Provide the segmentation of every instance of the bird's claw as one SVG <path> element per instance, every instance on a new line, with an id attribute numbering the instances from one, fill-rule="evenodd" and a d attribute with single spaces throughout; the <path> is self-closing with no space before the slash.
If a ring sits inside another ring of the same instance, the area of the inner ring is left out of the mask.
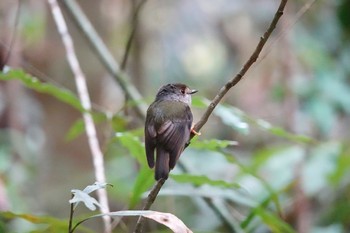
<path id="1" fill-rule="evenodd" d="M 193 127 L 192 129 L 191 127 L 191 133 L 195 135 L 199 136 L 202 134 L 200 132 L 196 132 Z"/>

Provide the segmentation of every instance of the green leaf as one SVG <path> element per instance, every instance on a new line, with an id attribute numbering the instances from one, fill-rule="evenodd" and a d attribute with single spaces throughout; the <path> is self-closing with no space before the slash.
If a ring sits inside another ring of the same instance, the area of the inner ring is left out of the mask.
<path id="1" fill-rule="evenodd" d="M 112 141 L 117 141 L 121 143 L 140 164 L 141 168 L 134 184 L 133 191 L 131 195 L 129 206 L 132 208 L 137 204 L 138 204 L 140 200 L 143 193 L 149 189 L 154 182 L 153 173 L 152 169 L 149 168 L 146 159 L 144 145 L 141 141 L 136 135 L 139 133 L 137 131 L 133 133 L 131 132 L 118 132 Z"/>
<path id="2" fill-rule="evenodd" d="M 240 133 L 247 134 L 249 133 L 249 126 L 248 124 L 243 117 L 243 112 L 240 110 L 231 106 L 219 104 L 215 109 L 213 113 L 219 117 L 220 117 L 223 123 L 231 127 Z"/>
<path id="3" fill-rule="evenodd" d="M 65 137 L 65 140 L 70 141 L 74 140 L 76 138 L 84 132 L 85 132 L 85 125 L 83 119 L 77 119 L 70 128 L 68 132 Z"/>
<path id="4" fill-rule="evenodd" d="M 117 114 L 113 115 L 113 116 L 111 120 L 112 127 L 115 132 L 120 132 L 125 131 L 125 130 L 127 123 L 126 117 L 120 114 Z"/>
<path id="5" fill-rule="evenodd" d="M 131 196 L 129 204 L 129 208 L 134 208 L 140 201 L 143 193 L 147 191 L 152 185 L 154 182 L 153 170 L 148 167 L 144 166 L 145 167 L 141 168 L 136 179 Z"/>
<path id="6" fill-rule="evenodd" d="M 236 141 L 224 140 L 213 139 L 209 140 L 196 140 L 196 138 L 194 138 L 191 142 L 191 148 L 193 148 L 205 150 L 210 150 L 214 151 L 218 149 L 221 149 L 226 148 L 230 146 L 234 146 L 238 144 L 237 143 Z"/>
<path id="7" fill-rule="evenodd" d="M 171 174 L 171 178 L 180 183 L 190 183 L 196 186 L 207 185 L 216 186 L 226 188 L 240 188 L 240 185 L 236 183 L 233 183 L 227 182 L 223 180 L 213 180 L 204 175 L 200 175 L 180 174 Z"/>
<path id="8" fill-rule="evenodd" d="M 278 197 L 278 193 L 273 188 L 270 184 L 269 182 L 265 181 L 262 177 L 257 174 L 257 168 L 253 167 L 251 167 L 244 165 L 237 160 L 234 159 L 231 155 L 226 153 L 222 153 L 228 162 L 236 164 L 240 168 L 242 176 L 250 175 L 256 178 L 263 186 L 269 194 L 269 197 L 273 202 L 278 212 L 282 212 L 281 210 L 281 206 Z M 272 155 L 268 154 L 267 157 L 268 158 Z M 263 155 L 263 156 L 265 160 L 266 155 Z M 239 176 L 239 174 L 236 175 Z M 289 184 L 286 185 L 289 186 Z"/>
<path id="9" fill-rule="evenodd" d="M 71 141 L 76 138 L 80 135 L 85 132 L 85 124 L 83 119 L 77 119 L 70 128 L 68 132 L 65 137 L 65 138 L 67 141 Z M 104 122 L 108 120 L 108 118 L 106 114 L 98 112 L 92 112 L 92 115 L 94 123 L 96 123 L 96 124 Z"/>
<path id="10" fill-rule="evenodd" d="M 302 143 L 312 143 L 313 141 L 313 139 L 304 135 L 298 135 L 292 134 L 279 127 L 272 127 L 267 130 L 274 135 L 288 139 L 292 141 L 294 141 Z"/>
<path id="11" fill-rule="evenodd" d="M 24 86 L 25 85 L 28 88 L 32 89 L 40 93 L 48 94 L 82 112 L 84 111 L 84 110 L 79 100 L 74 93 L 66 89 L 60 88 L 54 85 L 42 82 L 36 78 L 28 74 L 21 70 L 10 70 L 9 72 L 5 73 L 0 73 L 0 80 L 6 80 L 4 81 L 13 80 L 20 80 Z"/>
<path id="12" fill-rule="evenodd" d="M 249 226 L 256 217 L 260 217 L 260 218 L 265 224 L 269 226 L 272 232 L 282 232 L 295 233 L 295 231 L 285 222 L 279 217 L 278 218 L 278 213 L 273 213 L 269 211 L 265 210 L 271 202 L 272 200 L 274 203 L 277 195 L 275 194 L 271 194 L 273 195 L 270 195 L 261 202 L 257 207 L 253 208 L 244 221 L 242 221 L 241 226 L 243 229 L 247 230 Z"/>
<path id="13" fill-rule="evenodd" d="M 247 121 L 263 130 L 267 131 L 276 136 L 300 143 L 307 143 L 305 144 L 315 143 L 315 140 L 307 136 L 303 135 L 299 135 L 291 133 L 287 131 L 280 127 L 277 127 L 272 125 L 268 122 L 264 120 L 260 119 L 254 119 L 246 115 L 246 117 Z"/>
<path id="14" fill-rule="evenodd" d="M 209 101 L 201 97 L 197 96 L 193 96 L 192 99 L 192 103 L 190 104 L 194 107 L 202 109 L 206 108 L 209 105 L 207 104 L 208 102 Z"/>
<path id="15" fill-rule="evenodd" d="M 303 135 L 294 134 L 287 131 L 280 127 L 273 126 L 268 122 L 264 120 L 251 117 L 247 114 L 241 110 L 233 106 L 227 105 L 219 104 L 214 111 L 214 114 L 221 118 L 226 125 L 230 126 L 239 132 L 245 134 L 249 133 L 249 126 L 255 126 L 276 136 L 300 143 L 304 143 L 308 144 L 315 143 L 315 140 L 307 136 Z M 209 100 L 202 98 L 201 103 L 207 106 L 210 104 Z"/>
<path id="16" fill-rule="evenodd" d="M 253 159 L 250 166 L 252 172 L 257 173 L 261 169 L 266 169 L 270 171 L 274 170 L 281 175 L 287 172 L 291 172 L 291 174 L 295 174 L 294 173 L 293 167 L 301 162 L 305 154 L 304 148 L 300 145 L 295 145 L 291 146 L 281 146 L 266 148 L 259 150 L 253 155 Z M 277 177 L 280 178 L 282 177 Z"/>
<path id="17" fill-rule="evenodd" d="M 177 187 L 171 187 L 163 188 L 162 191 L 157 196 L 169 196 L 173 197 L 175 196 L 194 197 L 198 197 L 214 199 L 220 199 L 239 204 L 240 206 L 244 206 L 250 208 L 256 207 L 259 204 L 251 198 L 249 194 L 247 196 L 247 192 L 240 192 L 240 190 L 226 189 L 219 187 L 212 186 L 200 188 L 196 187 L 189 185 L 191 186 L 185 186 L 180 189 Z"/>
<path id="18" fill-rule="evenodd" d="M 341 143 L 333 141 L 321 144 L 314 148 L 310 149 L 309 153 L 310 157 L 303 163 L 302 178 L 302 186 L 303 190 L 307 195 L 312 196 L 318 194 L 329 187 L 330 182 L 329 177 L 337 170 L 338 160 L 341 153 Z"/>
<path id="19" fill-rule="evenodd" d="M 350 154 L 349 150 L 346 151 L 342 150 L 339 155 L 336 162 L 336 167 L 333 172 L 329 175 L 329 179 L 333 184 L 338 185 L 344 178 L 348 177 L 347 175 L 349 174 L 350 168 L 350 158 L 349 154 Z"/>
<path id="20" fill-rule="evenodd" d="M 62 220 L 47 216 L 38 216 L 30 214 L 18 214 L 8 211 L 6 212 L 0 212 L 0 217 L 4 219 L 9 220 L 17 219 L 17 218 L 25 220 L 34 224 L 41 224 L 39 225 L 45 224 L 48 228 L 45 230 L 40 232 L 50 232 L 55 233 L 66 232 L 68 228 L 68 220 Z M 89 232 L 85 229 L 83 228 L 80 230 L 84 230 L 85 232 Z M 42 225 L 40 228 L 42 229 Z"/>
<path id="21" fill-rule="evenodd" d="M 130 132 L 117 132 L 114 141 L 120 141 L 120 142 L 124 147 L 128 149 L 128 150 L 134 158 L 136 158 L 139 163 L 144 166 L 147 166 L 147 164 L 145 152 L 144 145 L 140 140 L 140 139 Z"/>
<path id="22" fill-rule="evenodd" d="M 274 214 L 262 208 L 257 208 L 255 211 L 255 212 L 262 220 L 265 224 L 269 226 L 272 232 L 276 232 L 277 233 L 281 232 L 288 233 L 296 233 L 296 231 L 287 223 L 280 218 L 275 215 L 277 214 Z"/>

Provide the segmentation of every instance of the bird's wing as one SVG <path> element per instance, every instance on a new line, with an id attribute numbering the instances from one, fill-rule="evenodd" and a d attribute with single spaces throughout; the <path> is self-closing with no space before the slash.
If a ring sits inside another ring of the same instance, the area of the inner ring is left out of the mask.
<path id="1" fill-rule="evenodd" d="M 163 123 L 161 125 L 156 131 L 157 135 L 157 143 L 163 146 L 165 150 L 169 152 L 170 156 L 169 161 L 169 166 L 171 170 L 175 165 L 187 142 L 189 141 L 190 137 L 191 126 L 193 118 L 190 108 L 186 105 L 178 114 L 174 114 L 170 117 Z"/>
<path id="2" fill-rule="evenodd" d="M 153 168 L 154 166 L 154 152 L 156 145 L 156 137 L 157 135 L 155 127 L 154 122 L 152 122 L 149 116 L 149 114 L 147 114 L 145 128 L 145 146 L 147 161 L 150 168 Z"/>

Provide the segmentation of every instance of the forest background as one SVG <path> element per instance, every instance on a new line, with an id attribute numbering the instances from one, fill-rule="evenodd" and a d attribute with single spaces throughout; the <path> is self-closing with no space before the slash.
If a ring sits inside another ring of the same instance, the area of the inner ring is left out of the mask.
<path id="1" fill-rule="evenodd" d="M 193 99 L 194 124 L 200 119 L 211 101 L 223 86 L 239 72 L 251 55 L 274 17 L 280 1 L 264 0 L 235 1 L 229 0 L 164 1 L 154 0 L 142 1 L 120 0 L 76 1 L 108 50 L 99 54 L 88 39 L 73 16 L 72 10 L 65 0 L 59 1 L 75 50 L 75 54 L 85 77 L 93 110 L 86 112 L 80 102 L 76 84 L 77 75 L 71 70 L 66 48 L 62 42 L 63 36 L 57 30 L 58 24 L 52 13 L 52 1 L 19 1 L 3 0 L 0 4 L 0 115 L 0 232 L 67 232 L 72 188 L 82 190 L 97 180 L 96 159 L 85 131 L 87 114 L 92 116 L 104 162 L 103 168 L 106 182 L 112 185 L 103 189 L 108 195 L 109 211 L 142 209 L 142 201 L 155 183 L 152 170 L 147 167 L 143 147 L 144 107 L 152 102 L 159 87 L 165 83 L 182 82 L 199 91 Z M 350 231 L 350 159 L 349 155 L 350 97 L 350 0 L 329 1 L 300 0 L 288 2 L 281 18 L 257 60 L 238 84 L 231 88 L 200 130 L 202 135 L 194 138 L 158 195 L 151 209 L 174 214 L 194 232 L 265 232 L 340 233 Z M 77 228 L 78 232 L 102 232 L 106 227 L 100 217 L 87 221 Z M 124 217 L 114 228 L 113 232 L 133 232 L 137 220 L 135 217 Z M 146 219 L 145 232 L 170 232 L 165 226 Z M 79 205 L 74 214 L 74 222 L 97 213 Z M 108 58 L 115 60 L 112 67 L 108 67 Z M 93 195 L 98 200 L 103 191 Z"/>

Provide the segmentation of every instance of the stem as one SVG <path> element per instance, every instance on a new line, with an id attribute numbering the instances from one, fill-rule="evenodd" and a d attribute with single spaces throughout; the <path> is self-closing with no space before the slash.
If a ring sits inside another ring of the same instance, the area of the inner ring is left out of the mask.
<path id="1" fill-rule="evenodd" d="M 65 21 L 61 11 L 58 4 L 56 0 L 48 0 L 51 8 L 52 14 L 56 24 L 59 33 L 60 33 L 66 52 L 66 56 L 71 69 L 74 75 L 74 79 L 76 83 L 79 98 L 82 105 L 85 111 L 83 113 L 83 119 L 85 124 L 86 132 L 90 149 L 92 156 L 93 163 L 95 174 L 96 181 L 100 183 L 106 183 L 103 155 L 97 137 L 96 129 L 94 124 L 93 119 L 90 113 L 91 109 L 91 103 L 88 91 L 86 80 L 84 75 L 79 64 L 75 51 L 73 41 L 70 35 Z M 109 213 L 108 200 L 107 193 L 105 189 L 98 189 L 97 194 L 101 208 L 101 213 Z M 103 219 L 105 230 L 105 232 L 111 232 L 111 227 L 110 220 L 111 220 L 109 216 L 104 216 Z"/>
<path id="2" fill-rule="evenodd" d="M 131 100 L 135 106 L 135 110 L 140 118 L 145 119 L 147 107 L 145 104 L 141 95 L 133 84 L 129 82 L 125 75 L 122 71 L 110 52 L 89 21 L 86 16 L 80 8 L 76 1 L 72 0 L 62 0 L 61 2 L 71 17 L 72 17 L 73 21 L 81 31 L 95 52 L 97 56 L 101 62 L 105 67 L 110 74 L 117 82 L 126 94 L 127 98 Z"/>
<path id="3" fill-rule="evenodd" d="M 125 70 L 128 57 L 128 56 L 130 53 L 132 42 L 135 35 L 138 24 L 138 16 L 140 11 L 146 0 L 142 0 L 142 2 L 137 5 L 134 10 L 133 16 L 131 24 L 132 24 L 132 30 L 130 34 L 127 42 L 125 51 L 121 64 L 121 70 Z"/>
<path id="4" fill-rule="evenodd" d="M 72 224 L 74 212 L 74 203 L 71 203 L 70 208 L 70 213 L 69 222 L 68 233 L 72 233 Z M 75 196 L 72 194 L 71 198 L 72 198 Z"/>
<path id="5" fill-rule="evenodd" d="M 284 9 L 286 4 L 288 0 L 281 0 L 280 4 L 268 28 L 260 39 L 260 40 L 252 54 L 237 74 L 220 89 L 218 93 L 211 102 L 200 120 L 194 125 L 194 130 L 198 132 L 204 125 L 208 120 L 210 116 L 215 108 L 230 89 L 238 83 L 244 76 L 251 66 L 255 63 L 259 56 L 263 48 L 276 26 L 280 18 L 283 14 Z M 191 134 L 191 139 L 196 135 Z"/>

